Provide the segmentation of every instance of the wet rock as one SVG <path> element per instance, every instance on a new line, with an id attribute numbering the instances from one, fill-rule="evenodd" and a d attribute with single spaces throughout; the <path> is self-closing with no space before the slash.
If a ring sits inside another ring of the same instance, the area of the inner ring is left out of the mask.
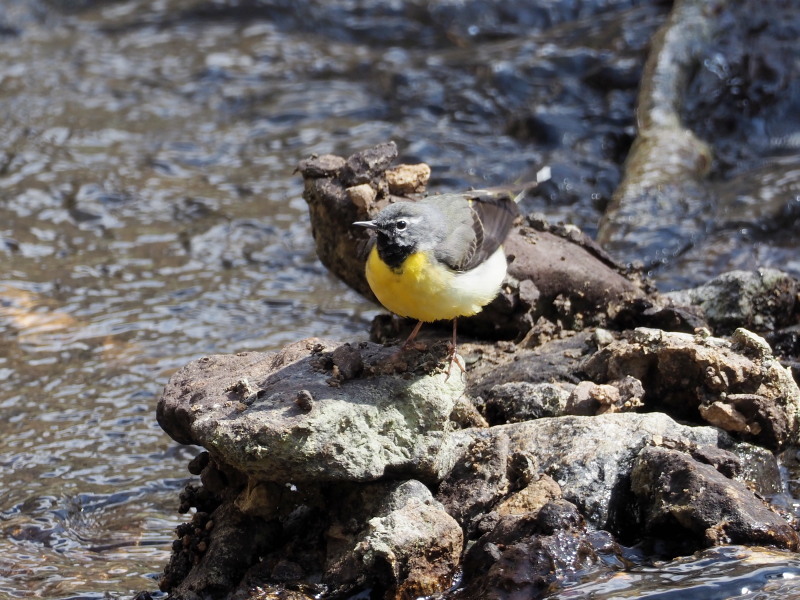
<path id="1" fill-rule="evenodd" d="M 697 60 L 697 54 L 709 38 L 714 19 L 705 2 L 688 0 L 676 3 L 667 20 L 652 41 L 653 48 L 646 64 L 638 99 L 639 131 L 627 159 L 625 173 L 601 222 L 597 237 L 599 242 L 625 261 L 642 261 L 648 266 L 683 249 L 691 235 L 701 233 L 707 216 L 708 194 L 700 182 L 712 163 L 710 147 L 682 123 L 679 114 L 687 79 Z M 652 214 L 659 214 L 659 219 L 653 219 Z"/>
<path id="2" fill-rule="evenodd" d="M 743 217 L 751 222 L 753 217 L 767 217 L 766 224 L 774 218 L 783 219 L 793 216 L 787 209 L 786 198 L 750 188 L 745 182 L 754 174 L 753 163 L 768 157 L 764 154 L 797 151 L 796 122 L 789 116 L 797 109 L 798 75 L 798 49 L 795 44 L 800 26 L 800 6 L 780 0 L 743 0 L 736 3 L 721 3 L 716 14 L 711 14 L 714 31 L 708 45 L 701 49 L 705 63 L 693 72 L 686 90 L 682 116 L 702 138 L 713 141 L 715 156 L 714 171 L 751 198 L 724 207 L 727 219 L 736 222 Z M 794 184 L 794 178 L 786 179 L 786 171 L 783 167 L 778 177 Z M 737 171 L 743 178 L 730 179 L 729 174 Z"/>
<path id="3" fill-rule="evenodd" d="M 784 157 L 797 149 L 791 140 L 796 127 L 793 115 L 797 113 L 798 50 L 795 43 L 800 17 L 797 4 L 775 0 L 745 0 L 735 3 L 701 0 L 675 1 L 669 16 L 651 42 L 650 55 L 644 69 L 637 102 L 638 134 L 626 159 L 624 175 L 601 222 L 597 239 L 608 251 L 626 263 L 642 262 L 666 285 L 684 288 L 720 271 L 720 265 L 780 265 L 793 258 L 790 242 L 797 213 L 787 202 L 797 184 Z M 745 322 L 726 325 L 731 329 L 737 326 L 756 327 Z M 787 162 L 796 165 L 796 155 Z"/>
<path id="4" fill-rule="evenodd" d="M 644 398 L 648 408 L 668 411 L 677 418 L 707 422 L 777 451 L 794 442 L 800 431 L 800 392 L 789 371 L 774 358 L 765 340 L 743 329 L 736 330 L 731 340 L 640 328 L 623 339 L 608 345 L 587 360 L 583 368 L 594 381 L 601 382 L 632 376 L 641 381 L 645 391 Z"/>
<path id="5" fill-rule="evenodd" d="M 795 323 L 798 319 L 800 286 L 797 279 L 783 272 L 772 269 L 764 269 L 757 271 L 733 271 L 725 273 L 696 288 L 667 294 L 678 303 L 699 306 L 711 326 L 720 333 L 730 333 L 738 327 L 744 327 L 758 332 L 775 330 L 780 327 Z"/>
<path id="6" fill-rule="evenodd" d="M 466 554 L 464 562 L 464 586 L 458 598 L 485 600 L 541 597 L 550 585 L 572 573 L 589 568 L 600 561 L 600 553 L 622 554 L 607 534 L 589 533 L 581 516 L 575 506 L 563 500 L 546 503 L 538 512 L 503 517 L 492 530 L 479 538 Z"/>
<path id="7" fill-rule="evenodd" d="M 648 447 L 642 450 L 635 461 L 631 474 L 631 488 L 642 510 L 641 519 L 644 532 L 662 539 L 677 541 L 681 546 L 691 548 L 724 544 L 765 545 L 796 551 L 800 543 L 798 535 L 786 521 L 772 511 L 743 484 L 729 479 L 713 466 L 697 462 L 685 453 L 672 449 Z"/>
<path id="8" fill-rule="evenodd" d="M 311 481 L 369 481 L 391 474 L 435 481 L 440 468 L 438 460 L 446 433 L 453 425 L 449 418 L 465 387 L 460 377 L 447 378 L 441 371 L 422 376 L 407 372 L 391 375 L 356 377 L 362 370 L 386 364 L 394 350 L 372 344 L 336 346 L 329 342 L 312 339 L 296 343 L 277 353 L 243 353 L 236 355 L 206 357 L 190 363 L 171 378 L 158 405 L 158 419 L 163 429 L 179 442 L 204 446 L 217 464 L 233 468 L 260 481 L 290 482 Z M 234 384 L 246 377 L 257 391 L 253 402 L 242 404 Z M 300 396 L 313 398 L 313 410 L 297 404 Z"/>
<path id="9" fill-rule="evenodd" d="M 480 530 L 481 518 L 509 496 L 545 474 L 559 486 L 564 499 L 574 503 L 593 527 L 613 528 L 617 513 L 628 511 L 627 478 L 636 455 L 645 444 L 666 440 L 680 440 L 687 445 L 732 447 L 733 441 L 724 432 L 710 427 L 688 427 L 677 423 L 664 414 L 613 413 L 592 417 L 569 416 L 502 425 L 482 430 L 463 430 L 450 434 L 455 447 L 454 467 L 440 486 L 437 497 L 466 530 L 469 536 Z M 528 470 L 531 474 L 520 480 L 509 474 L 514 457 L 529 457 L 532 466 Z M 754 456 L 753 461 L 775 460 L 770 457 Z"/>
<path id="10" fill-rule="evenodd" d="M 173 546 L 173 553 L 160 584 L 161 591 L 169 592 L 173 598 L 198 598 L 219 590 L 234 590 L 250 565 L 279 541 L 279 528 L 275 523 L 245 516 L 230 505 L 224 503 L 210 516 L 197 512 L 192 522 L 178 527 L 179 538 Z M 213 527 L 207 527 L 209 522 L 213 523 Z"/>

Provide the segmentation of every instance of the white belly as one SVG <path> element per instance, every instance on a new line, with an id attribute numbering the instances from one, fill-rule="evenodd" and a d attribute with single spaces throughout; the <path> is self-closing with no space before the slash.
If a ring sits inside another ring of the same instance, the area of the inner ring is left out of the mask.
<path id="1" fill-rule="evenodd" d="M 507 271 L 507 261 L 502 248 L 500 248 L 484 262 L 477 267 L 469 271 L 456 274 L 452 281 L 451 293 L 453 304 L 459 307 L 464 311 L 458 316 L 475 314 L 498 295 Z"/>

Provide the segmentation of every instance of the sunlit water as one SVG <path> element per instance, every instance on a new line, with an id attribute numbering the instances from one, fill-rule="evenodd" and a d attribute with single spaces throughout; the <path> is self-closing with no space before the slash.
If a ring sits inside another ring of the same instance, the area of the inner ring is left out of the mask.
<path id="1" fill-rule="evenodd" d="M 795 599 L 800 597 L 800 559 L 786 553 L 731 546 L 712 549 L 698 553 L 694 556 L 635 568 L 562 589 L 558 593 L 547 597 L 553 600 L 569 600 L 590 598 L 594 600 L 624 600 L 628 599 L 653 600 L 740 600 Z"/>
<path id="2" fill-rule="evenodd" d="M 365 335 L 376 309 L 327 273 L 316 259 L 295 163 L 312 152 L 345 154 L 393 138 L 406 159 L 431 163 L 435 190 L 505 183 L 529 176 L 547 163 L 555 177 L 526 207 L 592 231 L 615 185 L 632 135 L 636 79 L 649 39 L 667 10 L 661 2 L 599 2 L 577 12 L 569 2 L 510 16 L 469 2 L 455 14 L 447 3 L 411 3 L 405 12 L 392 2 L 375 2 L 359 13 L 348 3 L 314 4 L 172 0 L 113 2 L 8 1 L 0 5 L 0 440 L 0 597 L 65 598 L 128 597 L 138 590 L 155 590 L 178 523 L 177 496 L 187 477 L 186 464 L 197 450 L 176 445 L 156 426 L 154 405 L 169 374 L 190 360 L 205 354 L 274 349 L 308 335 L 341 339 Z"/>

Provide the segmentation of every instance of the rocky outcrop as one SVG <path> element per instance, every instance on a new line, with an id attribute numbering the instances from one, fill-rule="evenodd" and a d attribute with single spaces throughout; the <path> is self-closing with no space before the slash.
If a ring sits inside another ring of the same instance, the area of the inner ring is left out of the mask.
<path id="1" fill-rule="evenodd" d="M 796 548 L 797 538 L 750 488 L 767 495 L 780 486 L 774 457 L 767 451 L 737 441 L 719 428 L 682 426 L 663 413 L 609 412 L 595 416 L 546 417 L 475 429 L 450 418 L 465 383 L 446 376 L 421 353 L 416 359 L 393 363 L 394 350 L 367 343 L 343 348 L 312 338 L 275 353 L 203 358 L 177 372 L 165 389 L 158 412 L 162 427 L 180 441 L 204 446 L 209 451 L 191 464 L 203 484 L 184 494 L 184 509 L 198 507 L 192 522 L 183 527 L 161 586 L 175 598 L 194 598 L 223 589 L 234 597 L 253 586 L 304 589 L 311 595 L 344 595 L 369 588 L 386 598 L 411 598 L 446 591 L 462 570 L 464 597 L 502 598 L 544 590 L 559 573 L 603 567 L 602 557 L 620 555 L 616 539 L 630 542 L 652 535 L 684 552 L 728 540 Z M 665 502 L 683 476 L 697 479 L 683 503 L 701 506 L 688 535 L 669 525 L 682 504 Z M 654 460 L 666 452 L 672 461 L 670 469 L 659 469 Z M 673 474 L 663 483 L 658 474 Z M 747 456 L 748 470 L 738 456 Z"/>
<path id="2" fill-rule="evenodd" d="M 665 554 L 678 555 L 721 544 L 762 544 L 795 551 L 799 542 L 792 519 L 764 500 L 782 489 L 775 452 L 797 441 L 800 430 L 800 394 L 794 380 L 763 338 L 741 327 L 728 339 L 711 336 L 703 313 L 711 304 L 661 296 L 621 271 L 578 232 L 544 225 L 534 217 L 520 223 L 505 248 L 513 257 L 504 291 L 494 304 L 472 320 L 472 331 L 517 338 L 515 342 L 459 344 L 469 372 L 446 376 L 447 344 L 423 342 L 406 351 L 372 342 L 350 343 L 305 339 L 276 352 L 210 356 L 192 362 L 172 375 L 156 411 L 162 428 L 177 441 L 206 448 L 189 468 L 201 480 L 188 485 L 181 498 L 181 511 L 197 510 L 190 522 L 181 526 L 161 586 L 174 600 L 278 594 L 293 598 L 345 598 L 363 594 L 397 600 L 428 596 L 489 599 L 538 598 L 560 580 L 625 562 L 624 544 L 651 542 Z M 420 165 L 391 166 L 397 149 L 387 143 L 349 157 L 314 156 L 301 164 L 320 259 L 356 289 L 368 294 L 357 249 L 365 240 L 348 224 L 367 217 L 398 194 L 420 193 L 428 174 Z M 373 327 L 374 338 L 391 339 L 400 335 L 396 320 L 382 317 Z"/>

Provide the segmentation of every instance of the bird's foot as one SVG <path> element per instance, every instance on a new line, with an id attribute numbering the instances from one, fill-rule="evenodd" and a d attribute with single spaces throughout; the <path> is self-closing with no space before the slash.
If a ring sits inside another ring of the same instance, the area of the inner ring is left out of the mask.
<path id="1" fill-rule="evenodd" d="M 449 380 L 453 364 L 456 364 L 460 370 L 462 374 L 466 375 L 466 370 L 465 366 L 462 362 L 463 359 L 456 353 L 456 346 L 453 344 L 448 344 L 448 368 L 447 366 L 445 381 Z"/>
<path id="2" fill-rule="evenodd" d="M 408 340 L 402 344 L 398 351 L 398 354 L 411 350 L 423 352 L 429 349 L 429 344 L 425 342 L 421 341 L 412 340 Z"/>
<path id="3" fill-rule="evenodd" d="M 407 341 L 400 346 L 397 350 L 390 355 L 388 360 L 393 363 L 402 362 L 407 362 L 403 360 L 406 353 L 410 351 L 424 352 L 428 350 L 429 346 L 426 342 L 410 340 L 412 341 Z"/>

